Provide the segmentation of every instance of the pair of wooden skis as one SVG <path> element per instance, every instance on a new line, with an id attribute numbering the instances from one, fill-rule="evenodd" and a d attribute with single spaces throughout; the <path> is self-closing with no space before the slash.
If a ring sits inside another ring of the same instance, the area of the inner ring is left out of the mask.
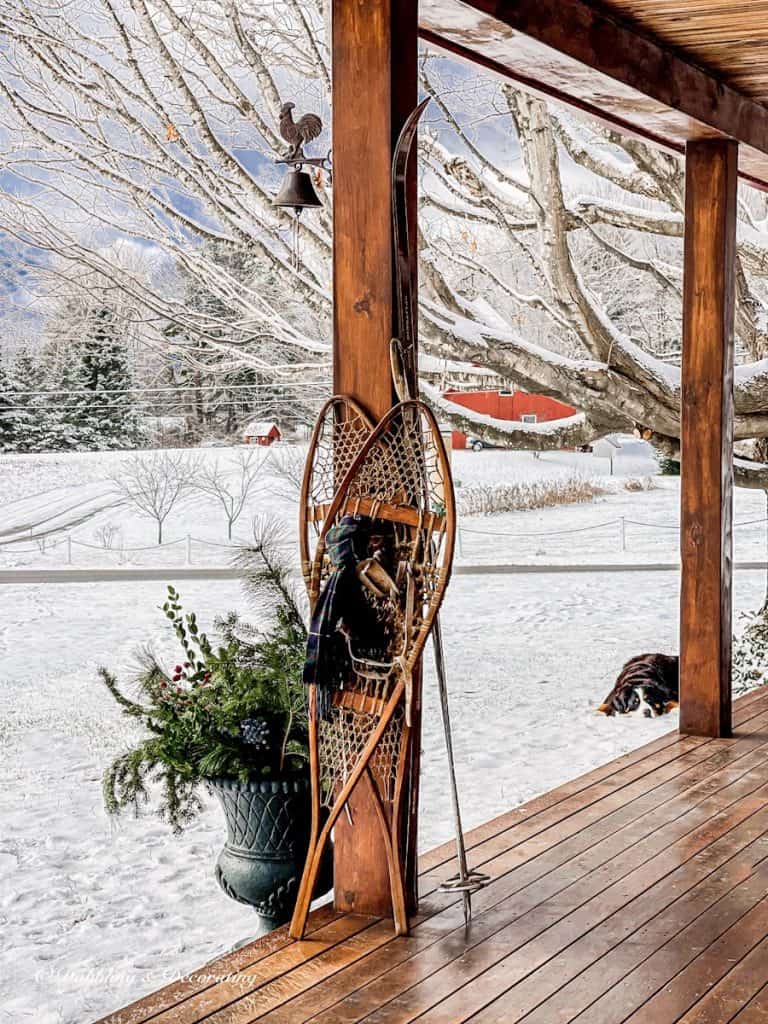
<path id="1" fill-rule="evenodd" d="M 396 935 L 408 932 L 403 855 L 400 840 L 406 779 L 414 740 L 411 711 L 420 698 L 417 666 L 429 635 L 433 636 L 449 758 L 460 871 L 444 888 L 462 892 L 468 921 L 470 894 L 487 880 L 467 868 L 456 792 L 438 614 L 451 572 L 455 534 L 455 506 L 449 462 L 435 417 L 426 405 L 410 395 L 408 380 L 415 380 L 415 367 L 405 363 L 413 358 L 412 255 L 408 234 L 405 182 L 408 161 L 425 101 L 409 117 L 398 141 L 392 171 L 399 338 L 392 345 L 392 376 L 400 402 L 375 426 L 359 404 L 344 395 L 331 398 L 321 412 L 310 443 L 301 496 L 300 542 L 302 565 L 312 608 L 334 569 L 328 557 L 329 533 L 343 521 L 364 521 L 371 532 L 387 538 L 387 555 L 377 550 L 368 561 L 391 582 L 384 590 L 359 573 L 363 597 L 392 638 L 386 655 L 372 659 L 354 636 L 348 636 L 348 671 L 342 686 L 334 691 L 329 714 L 318 717 L 316 687 L 310 686 L 310 765 L 312 784 L 312 824 L 310 846 L 289 934 L 296 939 L 303 936 L 324 848 L 356 785 L 367 786 L 373 798 L 388 868 Z"/>

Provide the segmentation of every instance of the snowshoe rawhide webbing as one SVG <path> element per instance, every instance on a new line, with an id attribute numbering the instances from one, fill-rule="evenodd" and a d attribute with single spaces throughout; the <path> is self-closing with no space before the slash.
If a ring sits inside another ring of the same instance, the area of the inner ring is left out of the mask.
<path id="1" fill-rule="evenodd" d="M 310 586 L 309 578 L 316 543 L 336 491 L 374 427 L 373 422 L 357 402 L 347 396 L 334 396 L 327 401 L 320 412 L 310 440 L 301 488 L 300 505 L 299 540 L 302 569 L 308 590 Z"/>

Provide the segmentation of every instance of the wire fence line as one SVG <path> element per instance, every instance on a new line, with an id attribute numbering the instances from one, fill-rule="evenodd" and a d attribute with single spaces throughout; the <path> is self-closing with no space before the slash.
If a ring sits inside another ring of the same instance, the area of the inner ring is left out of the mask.
<path id="1" fill-rule="evenodd" d="M 114 556 L 121 560 L 132 555 L 184 546 L 184 565 L 191 566 L 199 549 L 238 550 L 247 542 L 221 542 L 189 534 L 159 543 L 131 546 L 116 542 L 93 543 L 80 539 L 71 531 L 58 536 L 40 535 L 33 546 L 20 546 L 17 540 L 0 540 L 0 552 L 5 551 L 10 555 L 27 554 L 46 555 L 64 549 L 66 566 L 74 565 L 76 548 L 100 552 L 108 556 Z M 616 551 L 626 552 L 629 548 L 627 527 L 653 531 L 680 531 L 679 523 L 653 523 L 622 516 L 583 526 L 557 530 L 531 531 L 510 531 L 478 528 L 459 523 L 457 529 L 458 552 L 463 555 L 463 537 L 507 538 L 511 540 L 548 539 L 590 533 L 611 528 L 618 528 Z M 734 523 L 734 530 L 768 523 L 768 517 Z"/>
<path id="2" fill-rule="evenodd" d="M 86 542 L 77 540 L 69 535 L 64 539 L 73 545 L 88 549 L 97 550 L 110 550 L 130 552 L 134 552 L 159 549 L 174 546 L 185 542 L 188 538 L 179 538 L 175 540 L 162 542 L 153 545 L 149 545 L 133 547 L 113 546 L 101 544 L 90 544 Z"/>
<path id="3" fill-rule="evenodd" d="M 485 530 L 460 525 L 457 536 L 459 552 L 463 556 L 462 536 L 466 534 L 473 536 L 481 536 L 517 540 L 549 538 L 587 533 L 618 526 L 618 550 L 623 553 L 628 550 L 627 530 L 628 526 L 655 531 L 659 530 L 680 532 L 680 523 L 653 523 L 637 520 L 625 516 L 621 516 L 594 524 L 560 530 L 552 530 L 533 532 L 521 532 Z M 768 516 L 757 519 L 749 520 L 734 524 L 732 529 L 768 523 Z"/>
<path id="4" fill-rule="evenodd" d="M 520 538 L 564 535 L 591 531 L 615 525 L 632 525 L 644 528 L 680 531 L 680 523 L 651 523 L 632 519 L 623 516 L 595 524 L 562 530 L 551 530 L 536 532 L 526 532 L 494 531 L 479 530 L 464 526 L 459 527 L 463 533 L 490 536 L 501 536 L 515 538 Z M 733 529 L 763 523 L 768 523 L 768 517 L 733 524 Z"/>
<path id="5" fill-rule="evenodd" d="M 463 533 L 485 536 L 521 538 L 545 537 L 570 534 L 593 531 L 601 528 L 619 523 L 620 519 L 616 519 L 588 526 L 557 531 L 550 530 L 538 532 L 517 532 L 493 531 L 478 530 L 462 526 L 458 527 Z"/>
<path id="6" fill-rule="evenodd" d="M 186 545 L 185 561 L 187 565 L 192 564 L 193 549 L 194 545 L 219 549 L 239 550 L 244 544 L 234 542 L 222 543 L 189 535 L 150 545 L 128 546 L 121 544 L 95 544 L 80 540 L 68 533 L 63 536 L 52 539 L 46 536 L 41 536 L 37 545 L 29 547 L 19 547 L 13 542 L 7 541 L 0 543 L 0 552 L 5 547 L 13 554 L 31 554 L 44 555 L 64 547 L 66 554 L 66 565 L 73 565 L 73 549 L 77 547 L 88 550 L 101 552 L 107 555 L 113 555 L 120 559 L 131 554 L 150 551 L 158 551 L 180 545 Z"/>

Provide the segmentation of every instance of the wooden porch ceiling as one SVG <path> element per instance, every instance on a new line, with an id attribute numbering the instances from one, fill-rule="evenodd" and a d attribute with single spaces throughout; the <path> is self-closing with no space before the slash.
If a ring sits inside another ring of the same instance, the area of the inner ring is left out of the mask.
<path id="1" fill-rule="evenodd" d="M 689 139 L 724 136 L 740 142 L 739 173 L 757 187 L 768 189 L 768 0 L 733 3 L 726 0 L 609 0 L 601 4 L 575 0 L 419 0 L 420 33 L 424 39 L 515 80 L 531 90 L 579 108 L 596 119 L 681 153 Z"/>

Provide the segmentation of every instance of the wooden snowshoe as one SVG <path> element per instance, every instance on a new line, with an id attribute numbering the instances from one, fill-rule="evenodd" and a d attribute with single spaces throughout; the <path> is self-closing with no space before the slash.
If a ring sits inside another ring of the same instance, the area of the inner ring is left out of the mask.
<path id="1" fill-rule="evenodd" d="M 313 803 L 313 828 L 307 860 L 289 933 L 295 938 L 303 936 L 311 898 L 326 843 L 355 786 L 363 778 L 372 790 L 388 866 L 396 934 L 408 932 L 402 853 L 399 842 L 404 786 L 411 742 L 411 708 L 421 697 L 414 689 L 415 670 L 443 598 L 451 570 L 455 532 L 455 509 L 449 462 L 436 420 L 427 405 L 413 399 L 396 405 L 374 429 L 351 464 L 332 501 L 327 505 L 325 457 L 320 452 L 308 472 L 305 541 L 310 519 L 322 523 L 316 550 L 306 574 L 312 608 L 333 569 L 327 551 L 339 524 L 363 521 L 374 543 L 367 564 L 361 570 L 361 593 L 379 623 L 378 635 L 387 637 L 387 649 L 370 652 L 365 638 L 345 633 L 348 657 L 341 686 L 333 690 L 328 715 L 317 718 L 317 686 L 310 686 L 310 757 Z M 321 808 L 328 812 L 321 829 Z"/>

